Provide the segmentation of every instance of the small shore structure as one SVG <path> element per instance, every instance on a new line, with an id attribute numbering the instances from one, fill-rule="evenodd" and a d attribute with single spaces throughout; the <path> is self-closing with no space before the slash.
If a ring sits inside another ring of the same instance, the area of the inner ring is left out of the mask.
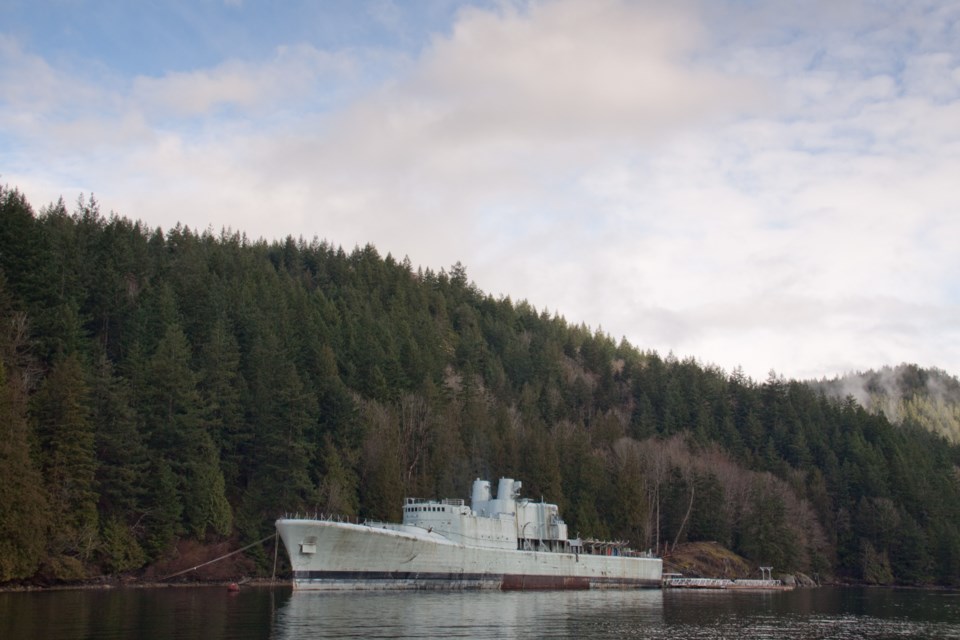
<path id="1" fill-rule="evenodd" d="M 662 573 L 662 588 L 667 589 L 735 590 L 789 591 L 794 589 L 793 585 L 785 584 L 782 580 L 772 578 L 772 567 L 761 567 L 761 579 L 739 579 L 717 578 L 686 577 L 678 573 Z"/>

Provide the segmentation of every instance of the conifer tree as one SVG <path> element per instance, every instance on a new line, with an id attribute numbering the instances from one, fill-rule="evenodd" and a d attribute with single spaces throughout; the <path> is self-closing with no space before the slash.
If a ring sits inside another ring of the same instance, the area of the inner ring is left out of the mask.
<path id="1" fill-rule="evenodd" d="M 244 462 L 247 471 L 238 524 L 243 535 L 254 540 L 281 514 L 310 506 L 314 485 L 308 474 L 308 466 L 315 444 L 306 441 L 305 436 L 316 419 L 316 398 L 308 394 L 293 363 L 287 358 L 274 334 L 265 334 L 251 353 L 252 373 L 249 411 L 254 429 Z"/>
<path id="2" fill-rule="evenodd" d="M 83 571 L 78 562 L 91 559 L 98 544 L 99 528 L 97 506 L 98 497 L 94 483 L 96 468 L 93 427 L 90 420 L 89 389 L 84 378 L 85 372 L 76 356 L 71 355 L 54 365 L 32 402 L 32 412 L 40 447 L 40 462 L 52 510 L 57 514 L 57 525 L 52 528 L 49 540 L 50 552 L 57 572 L 66 571 L 65 577 L 80 577 Z"/>
<path id="3" fill-rule="evenodd" d="M 27 387 L 25 383 L 29 378 L 24 370 L 30 364 L 22 362 L 26 336 L 26 318 L 22 313 L 16 314 L 11 311 L 5 288 L 3 273 L 0 271 L 0 582 L 31 577 L 45 558 L 46 533 L 51 522 L 47 497 L 39 468 L 31 453 L 33 436 L 27 412 Z"/>
<path id="4" fill-rule="evenodd" d="M 99 517 L 101 528 L 100 560 L 106 572 L 118 572 L 138 568 L 146 561 L 146 556 L 138 540 L 135 528 L 146 514 L 145 499 L 147 495 L 149 464 L 147 452 L 137 428 L 135 412 L 131 406 L 128 388 L 124 381 L 114 376 L 112 365 L 102 353 L 95 368 L 91 391 L 91 420 L 94 426 L 97 467 L 95 479 L 99 495 Z"/>
<path id="5" fill-rule="evenodd" d="M 202 427 L 209 435 L 219 453 L 220 463 L 225 484 L 235 492 L 243 461 L 243 450 L 250 440 L 251 435 L 245 420 L 242 398 L 246 390 L 246 382 L 240 369 L 241 357 L 239 345 L 234 335 L 228 328 L 227 320 L 222 315 L 214 324 L 201 352 L 199 382 Z"/>
<path id="6" fill-rule="evenodd" d="M 178 324 L 170 324 L 149 362 L 146 378 L 147 388 L 145 423 L 151 448 L 158 454 L 178 479 L 177 493 L 182 510 L 184 523 L 194 535 L 203 538 L 207 533 L 226 534 L 230 528 L 231 516 L 217 450 L 209 433 L 203 429 L 200 394 L 197 389 L 196 376 L 190 367 L 190 346 Z"/>

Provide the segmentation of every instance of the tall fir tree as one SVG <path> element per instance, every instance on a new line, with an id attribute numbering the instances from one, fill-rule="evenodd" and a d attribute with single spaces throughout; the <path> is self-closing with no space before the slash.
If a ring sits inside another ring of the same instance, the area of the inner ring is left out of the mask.
<path id="1" fill-rule="evenodd" d="M 98 495 L 94 484 L 96 468 L 93 425 L 90 420 L 90 392 L 85 379 L 85 372 L 78 358 L 73 354 L 55 364 L 32 400 L 32 414 L 40 447 L 40 461 L 51 507 L 58 515 L 57 526 L 53 527 L 48 541 L 52 566 L 56 577 L 75 578 L 84 576 L 83 563 L 91 559 L 99 544 L 99 528 L 97 507 Z"/>
<path id="2" fill-rule="evenodd" d="M 210 434 L 203 428 L 201 398 L 197 389 L 196 376 L 190 366 L 191 350 L 185 335 L 177 324 L 170 324 L 149 362 L 146 376 L 147 396 L 144 404 L 146 411 L 143 415 L 151 448 L 158 454 L 177 478 L 177 495 L 183 511 L 183 525 L 196 536 L 202 538 L 209 534 L 225 534 L 229 531 L 232 517 L 225 493 L 225 485 L 219 465 L 219 456 Z"/>
<path id="3" fill-rule="evenodd" d="M 5 286 L 4 274 L 0 271 L 0 582 L 4 582 L 32 577 L 46 557 L 46 536 L 52 516 L 40 469 L 33 455 L 35 441 L 27 411 L 31 363 L 26 353 L 27 323 L 25 313 L 13 311 Z"/>

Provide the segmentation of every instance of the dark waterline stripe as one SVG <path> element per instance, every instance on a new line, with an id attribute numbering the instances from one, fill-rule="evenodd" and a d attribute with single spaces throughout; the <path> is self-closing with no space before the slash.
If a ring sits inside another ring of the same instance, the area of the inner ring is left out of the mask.
<path id="1" fill-rule="evenodd" d="M 463 588 L 478 587 L 484 584 L 499 583 L 500 588 L 507 590 L 567 589 L 588 589 L 592 586 L 602 587 L 639 588 L 658 588 L 661 582 L 653 580 L 601 577 L 566 576 L 472 573 L 361 571 L 295 571 L 293 577 L 294 581 L 322 583 L 377 582 L 415 583 L 437 586 L 441 583 L 450 583 L 450 588 Z"/>

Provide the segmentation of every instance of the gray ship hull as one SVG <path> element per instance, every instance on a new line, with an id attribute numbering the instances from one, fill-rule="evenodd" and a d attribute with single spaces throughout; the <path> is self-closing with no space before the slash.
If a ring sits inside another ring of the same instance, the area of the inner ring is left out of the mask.
<path id="1" fill-rule="evenodd" d="M 430 530 L 414 526 L 379 524 L 355 524 L 323 520 L 283 519 L 277 521 L 277 528 L 291 559 L 294 588 L 306 590 L 455 589 L 575 589 L 660 587 L 662 564 L 660 558 L 631 556 L 518 550 L 457 544 Z"/>

